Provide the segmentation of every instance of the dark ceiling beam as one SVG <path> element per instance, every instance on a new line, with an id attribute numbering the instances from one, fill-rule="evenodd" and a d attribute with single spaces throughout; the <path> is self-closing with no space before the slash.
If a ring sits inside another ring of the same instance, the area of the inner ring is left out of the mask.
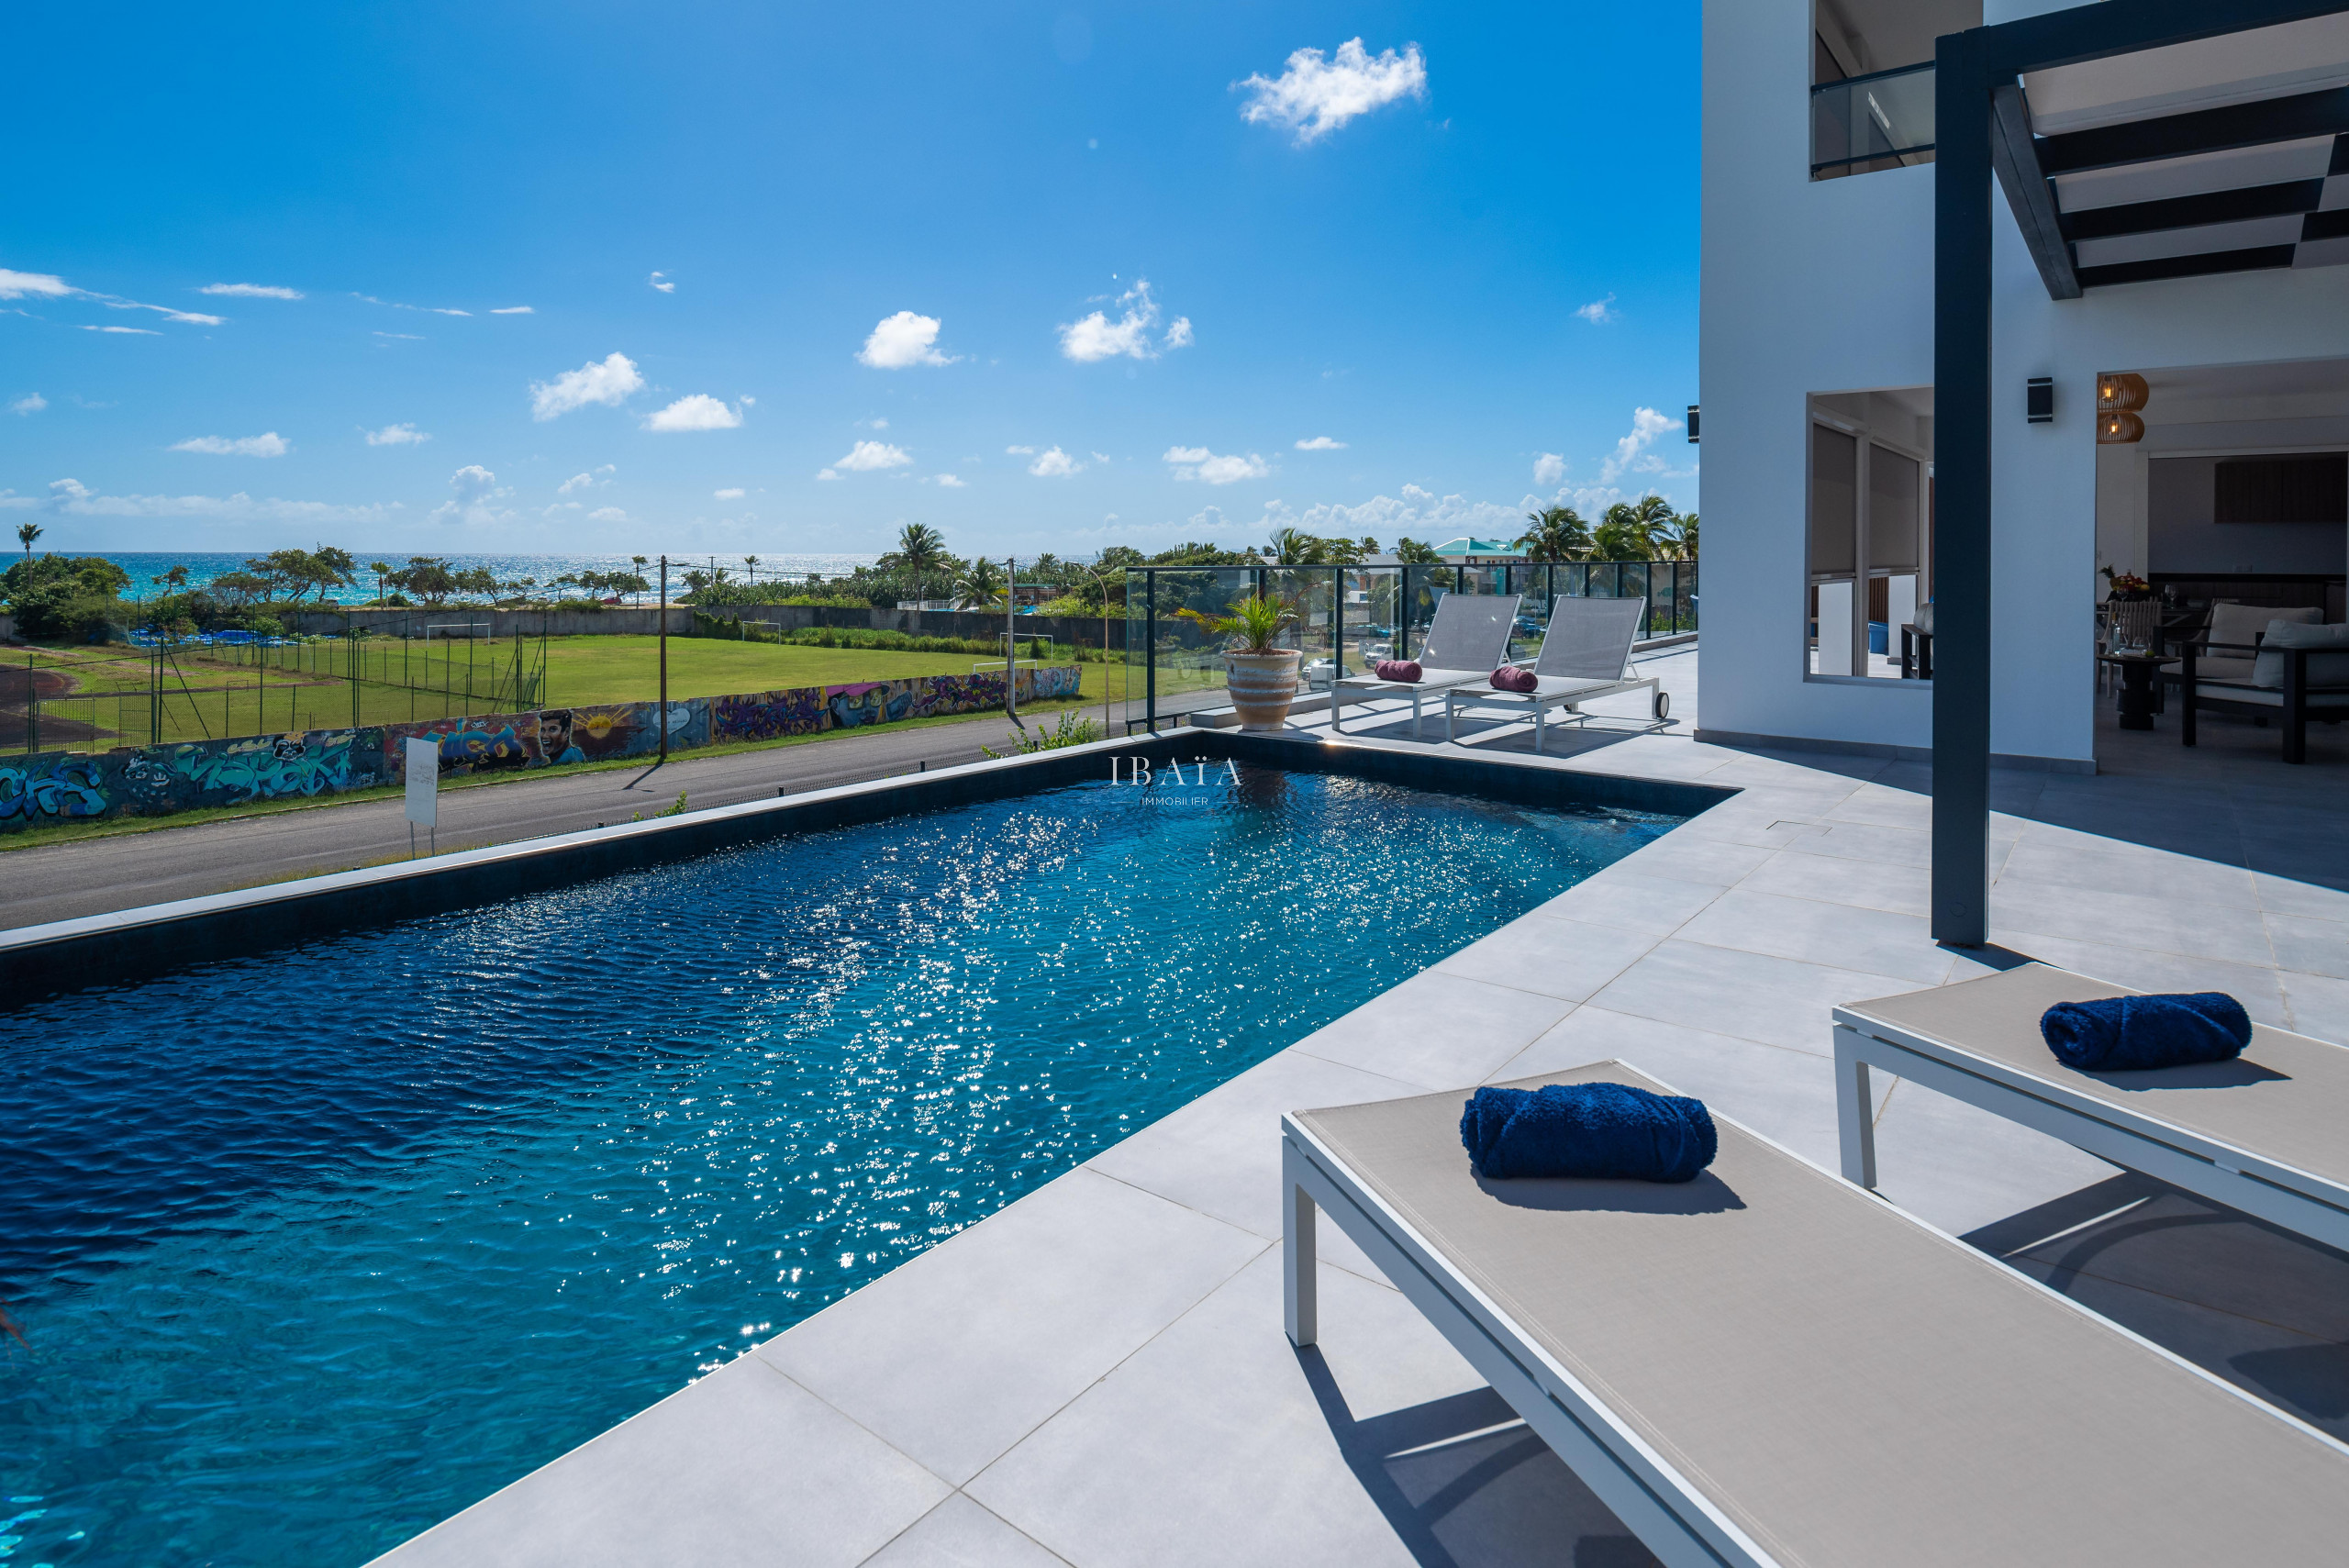
<path id="1" fill-rule="evenodd" d="M 2037 71 L 2349 11 L 2341 0 L 2108 0 L 2103 4 L 2073 6 L 2042 15 L 1983 28 L 1986 73 L 1996 82 Z"/>
<path id="2" fill-rule="evenodd" d="M 2298 216 L 2316 210 L 2321 199 L 2324 179 L 2315 178 L 2062 213 L 2061 223 L 2065 237 L 2073 242 L 2279 217 Z"/>
<path id="3" fill-rule="evenodd" d="M 1989 136 L 1991 165 L 2052 300 L 2080 298 L 2082 292 L 2051 185 L 2041 168 L 2021 87 L 2009 82 L 1992 88 Z"/>
<path id="4" fill-rule="evenodd" d="M 2261 270 L 2288 268 L 2294 264 L 2297 245 L 2283 245 L 2157 259 L 2080 269 L 2079 276 L 2083 284 L 2089 287 Z"/>
<path id="5" fill-rule="evenodd" d="M 2047 173 L 2053 175 L 2349 133 L 2349 87 L 2137 120 L 2043 138 L 2039 161 Z"/>

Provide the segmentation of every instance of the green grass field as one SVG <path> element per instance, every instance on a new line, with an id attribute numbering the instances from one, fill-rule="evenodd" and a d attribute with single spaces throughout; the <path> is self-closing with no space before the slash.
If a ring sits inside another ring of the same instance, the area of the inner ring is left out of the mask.
<path id="1" fill-rule="evenodd" d="M 90 748 L 428 719 L 521 706 L 566 706 L 650 700 L 659 693 L 659 639 L 629 636 L 549 639 L 543 687 L 527 705 L 514 702 L 512 642 L 366 642 L 355 717 L 348 652 L 340 644 L 316 644 L 264 651 L 187 650 L 165 667 L 161 735 L 150 737 L 150 666 L 147 657 L 117 649 L 42 649 L 34 653 L 39 666 L 71 679 L 71 694 L 43 700 L 41 748 Z M 671 638 L 668 642 L 668 691 L 673 699 L 971 672 L 984 656 Z M 1036 706 L 1040 712 L 1126 699 L 1130 671 L 1122 662 L 1082 664 L 1081 698 Z M 1158 690 L 1166 696 L 1220 681 L 1204 675 L 1161 669 Z M 1131 671 L 1133 697 L 1142 695 L 1141 671 Z M 537 645 L 528 644 L 524 655 L 534 663 Z"/>

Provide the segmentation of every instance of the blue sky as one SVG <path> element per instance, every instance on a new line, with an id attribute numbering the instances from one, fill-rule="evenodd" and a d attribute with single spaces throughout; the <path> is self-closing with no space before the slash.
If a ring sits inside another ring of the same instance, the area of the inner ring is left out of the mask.
<path id="1" fill-rule="evenodd" d="M 0 523 L 41 522 L 44 548 L 244 550 L 322 541 L 379 550 L 847 551 L 885 549 L 903 521 L 931 523 L 963 553 L 1261 540 L 1269 526 L 1432 539 L 1506 528 L 1531 497 L 1594 506 L 1652 487 L 1693 510 L 1696 457 L 1676 424 L 1696 389 L 1698 6 L 526 5 L 477 3 L 26 9 L 11 22 L 16 54 L 87 66 L 18 73 L 5 107 L 15 159 L 0 266 Z"/>

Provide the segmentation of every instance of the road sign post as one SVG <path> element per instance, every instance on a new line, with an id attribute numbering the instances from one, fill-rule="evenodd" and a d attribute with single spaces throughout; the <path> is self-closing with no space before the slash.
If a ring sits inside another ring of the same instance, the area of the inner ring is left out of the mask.
<path id="1" fill-rule="evenodd" d="M 410 826 L 411 859 L 415 856 L 414 828 L 420 825 L 428 828 L 429 852 L 437 853 L 437 790 L 440 770 L 440 745 L 432 738 L 408 738 L 404 741 L 405 815 Z"/>

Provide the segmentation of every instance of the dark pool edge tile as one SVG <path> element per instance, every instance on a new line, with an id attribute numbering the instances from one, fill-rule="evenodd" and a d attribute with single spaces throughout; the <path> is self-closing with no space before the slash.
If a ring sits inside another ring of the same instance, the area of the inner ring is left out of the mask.
<path id="1" fill-rule="evenodd" d="M 1689 817 L 1738 792 L 1719 786 L 1557 768 L 1508 760 L 1421 754 L 1315 739 L 1183 728 L 713 808 L 675 818 L 656 818 L 0 932 L 0 1014 L 63 993 L 151 978 L 195 964 L 242 957 L 404 920 L 496 903 L 770 840 L 1031 793 L 1107 775 L 1113 759 L 1229 759 L 1298 771 L 1341 773 L 1387 783 L 1553 807 L 1602 807 Z"/>

